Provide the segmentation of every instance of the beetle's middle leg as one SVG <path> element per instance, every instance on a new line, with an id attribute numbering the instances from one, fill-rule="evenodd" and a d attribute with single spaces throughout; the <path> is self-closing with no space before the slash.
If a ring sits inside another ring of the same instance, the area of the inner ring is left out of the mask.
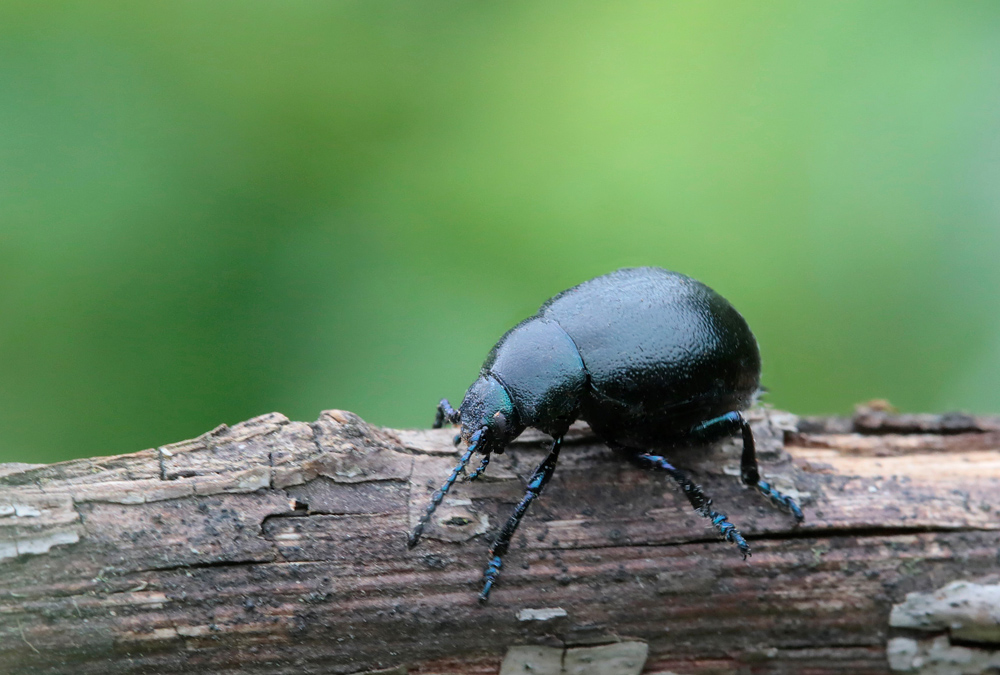
<path id="1" fill-rule="evenodd" d="M 741 433 L 743 442 L 743 449 L 741 459 L 741 479 L 745 485 L 755 488 L 777 505 L 790 511 L 798 521 L 802 521 L 804 516 L 798 504 L 790 497 L 781 493 L 768 482 L 761 480 L 755 450 L 755 443 L 752 429 L 740 412 L 734 411 L 702 423 L 693 428 L 690 435 L 693 439 L 712 440 L 728 434 Z"/>
<path id="2" fill-rule="evenodd" d="M 554 440 L 549 453 L 545 460 L 536 468 L 528 482 L 527 491 L 502 529 L 490 550 L 490 559 L 484 573 L 484 585 L 479 597 L 480 603 L 485 603 L 491 590 L 498 578 L 502 567 L 502 556 L 506 554 L 511 540 L 531 502 L 540 495 L 543 488 L 549 481 L 554 471 L 561 447 L 562 437 L 558 437 Z"/>
<path id="3" fill-rule="evenodd" d="M 672 477 L 681 487 L 685 495 L 695 510 L 701 515 L 709 519 L 726 541 L 735 544 L 745 559 L 751 553 L 750 547 L 735 526 L 730 522 L 725 514 L 715 511 L 711 508 L 712 500 L 705 495 L 700 486 L 695 483 L 684 473 L 677 469 L 662 456 L 639 452 L 630 457 L 642 467 L 660 469 Z"/>

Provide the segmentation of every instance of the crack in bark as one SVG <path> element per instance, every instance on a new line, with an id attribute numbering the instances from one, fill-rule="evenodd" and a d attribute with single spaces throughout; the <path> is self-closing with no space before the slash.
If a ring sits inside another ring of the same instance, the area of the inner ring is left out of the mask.
<path id="1" fill-rule="evenodd" d="M 272 559 L 254 559 L 250 560 L 223 560 L 199 562 L 187 563 L 181 563 L 174 565 L 144 568 L 140 570 L 137 570 L 133 573 L 166 572 L 196 569 L 221 568 L 232 568 L 257 565 L 277 564 L 281 563 Z"/>
<path id="2" fill-rule="evenodd" d="M 877 526 L 853 526 L 839 527 L 835 526 L 813 529 L 799 529 L 755 535 L 743 535 L 749 540 L 772 540 L 776 541 L 815 538 L 857 537 L 861 538 L 882 537 L 889 537 L 915 534 L 938 533 L 944 534 L 966 532 L 997 532 L 998 528 L 966 526 L 914 526 L 881 527 Z"/>
<path id="3" fill-rule="evenodd" d="M 835 539 L 842 537 L 875 538 L 901 536 L 913 534 L 942 534 L 968 532 L 997 532 L 993 529 L 973 527 L 946 527 L 942 528 L 915 526 L 913 527 L 881 528 L 831 528 L 812 530 L 767 533 L 744 535 L 747 540 L 764 542 L 813 539 Z M 535 546 L 530 548 L 518 548 L 519 551 L 586 551 L 607 549 L 640 548 L 667 548 L 709 543 L 726 543 L 724 539 L 716 537 L 694 537 L 665 542 L 650 542 L 646 541 L 626 542 L 586 545 Z M 427 537 L 433 539 L 433 534 Z"/>
<path id="4" fill-rule="evenodd" d="M 884 645 L 882 640 L 868 642 L 859 642 L 855 643 L 851 642 L 828 644 L 819 643 L 813 644 L 807 644 L 791 647 L 775 647 L 780 651 L 788 653 L 793 653 L 799 651 L 806 651 L 820 649 L 826 650 L 831 649 L 865 649 L 882 648 Z"/>

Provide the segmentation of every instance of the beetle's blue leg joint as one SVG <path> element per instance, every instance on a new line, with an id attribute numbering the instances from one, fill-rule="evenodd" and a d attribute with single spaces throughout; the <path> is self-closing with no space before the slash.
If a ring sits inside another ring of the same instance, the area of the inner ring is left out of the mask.
<path id="1" fill-rule="evenodd" d="M 662 456 L 643 453 L 639 453 L 633 456 L 634 460 L 642 466 L 661 470 L 667 473 L 679 484 L 688 500 L 696 511 L 705 518 L 709 519 L 725 540 L 736 545 L 745 560 L 751 553 L 750 547 L 735 526 L 729 522 L 726 515 L 711 509 L 712 500 L 705 495 L 700 486 L 696 484 L 685 474 L 677 469 Z"/>
<path id="2" fill-rule="evenodd" d="M 707 441 L 714 440 L 733 433 L 741 429 L 742 414 L 734 411 L 723 415 L 700 423 L 691 429 L 690 435 L 696 440 Z"/>
<path id="3" fill-rule="evenodd" d="M 408 538 L 408 547 L 413 548 L 418 542 L 429 520 L 455 482 L 458 476 L 466 467 L 482 436 L 483 428 L 473 434 L 468 448 L 452 471 L 449 477 L 438 490 L 434 492 L 429 505 Z"/>
<path id="4" fill-rule="evenodd" d="M 446 421 L 452 424 L 459 424 L 461 417 L 460 412 L 452 407 L 448 399 L 441 399 L 438 405 L 434 423 L 431 428 L 441 428 Z"/>
<path id="5" fill-rule="evenodd" d="M 490 551 L 491 558 L 484 572 L 484 583 L 479 599 L 481 603 L 485 603 L 499 576 L 502 565 L 502 556 L 507 553 L 510 542 L 531 502 L 540 495 L 542 490 L 551 478 L 557 462 L 562 442 L 562 437 L 555 439 L 548 455 L 533 473 L 527 484 L 527 491 L 504 526 L 501 530 Z"/>

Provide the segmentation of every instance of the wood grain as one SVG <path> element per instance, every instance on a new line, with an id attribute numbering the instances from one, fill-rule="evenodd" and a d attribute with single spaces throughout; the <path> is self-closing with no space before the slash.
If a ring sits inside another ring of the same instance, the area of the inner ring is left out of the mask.
<path id="1" fill-rule="evenodd" d="M 507 649 L 521 644 L 563 648 L 636 640 L 649 643 L 644 673 L 714 674 L 723 673 L 890 673 L 886 655 L 890 609 L 912 591 L 930 591 L 956 580 L 990 580 L 1000 571 L 1000 422 L 965 416 L 900 416 L 865 408 L 853 419 L 802 419 L 777 411 L 752 411 L 764 476 L 802 501 L 807 520 L 801 526 L 739 483 L 739 444 L 735 441 L 673 454 L 745 535 L 754 551 L 747 563 L 693 511 L 668 477 L 625 464 L 580 425 L 569 434 L 554 478 L 521 526 L 489 605 L 481 607 L 475 599 L 489 541 L 523 492 L 523 481 L 546 453 L 542 436 L 527 434 L 491 464 L 485 481 L 457 484 L 418 548 L 407 550 L 406 534 L 456 460 L 450 430 L 395 430 L 372 427 L 350 413 L 330 410 L 310 425 L 273 413 L 181 443 L 122 456 L 86 459 L 45 466 L 0 465 L 0 672 L 13 674 L 242 673 L 497 673 Z"/>

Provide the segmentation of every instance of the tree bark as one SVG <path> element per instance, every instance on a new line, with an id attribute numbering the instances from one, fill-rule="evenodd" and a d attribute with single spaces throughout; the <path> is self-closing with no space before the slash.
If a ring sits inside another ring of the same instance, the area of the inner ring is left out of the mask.
<path id="1" fill-rule="evenodd" d="M 9 674 L 228 673 L 360 673 L 481 674 L 543 672 L 746 673 L 890 673 L 887 641 L 914 637 L 913 627 L 890 628 L 890 612 L 912 591 L 933 591 L 957 580 L 997 584 L 999 536 L 1000 419 L 960 416 L 898 416 L 873 407 L 851 418 L 800 419 L 784 412 L 757 410 L 751 413 L 764 477 L 801 502 L 807 519 L 800 525 L 739 482 L 739 440 L 672 454 L 741 530 L 753 549 L 746 563 L 690 506 L 669 477 L 625 463 L 579 425 L 567 437 L 555 476 L 522 523 L 488 605 L 476 602 L 488 544 L 524 491 L 524 481 L 546 453 L 545 438 L 529 432 L 492 463 L 482 481 L 456 484 L 417 548 L 407 549 L 406 535 L 456 461 L 452 430 L 391 430 L 370 426 L 349 412 L 327 411 L 312 425 L 270 414 L 187 441 L 133 454 L 44 465 L 0 465 L 0 672 Z"/>

